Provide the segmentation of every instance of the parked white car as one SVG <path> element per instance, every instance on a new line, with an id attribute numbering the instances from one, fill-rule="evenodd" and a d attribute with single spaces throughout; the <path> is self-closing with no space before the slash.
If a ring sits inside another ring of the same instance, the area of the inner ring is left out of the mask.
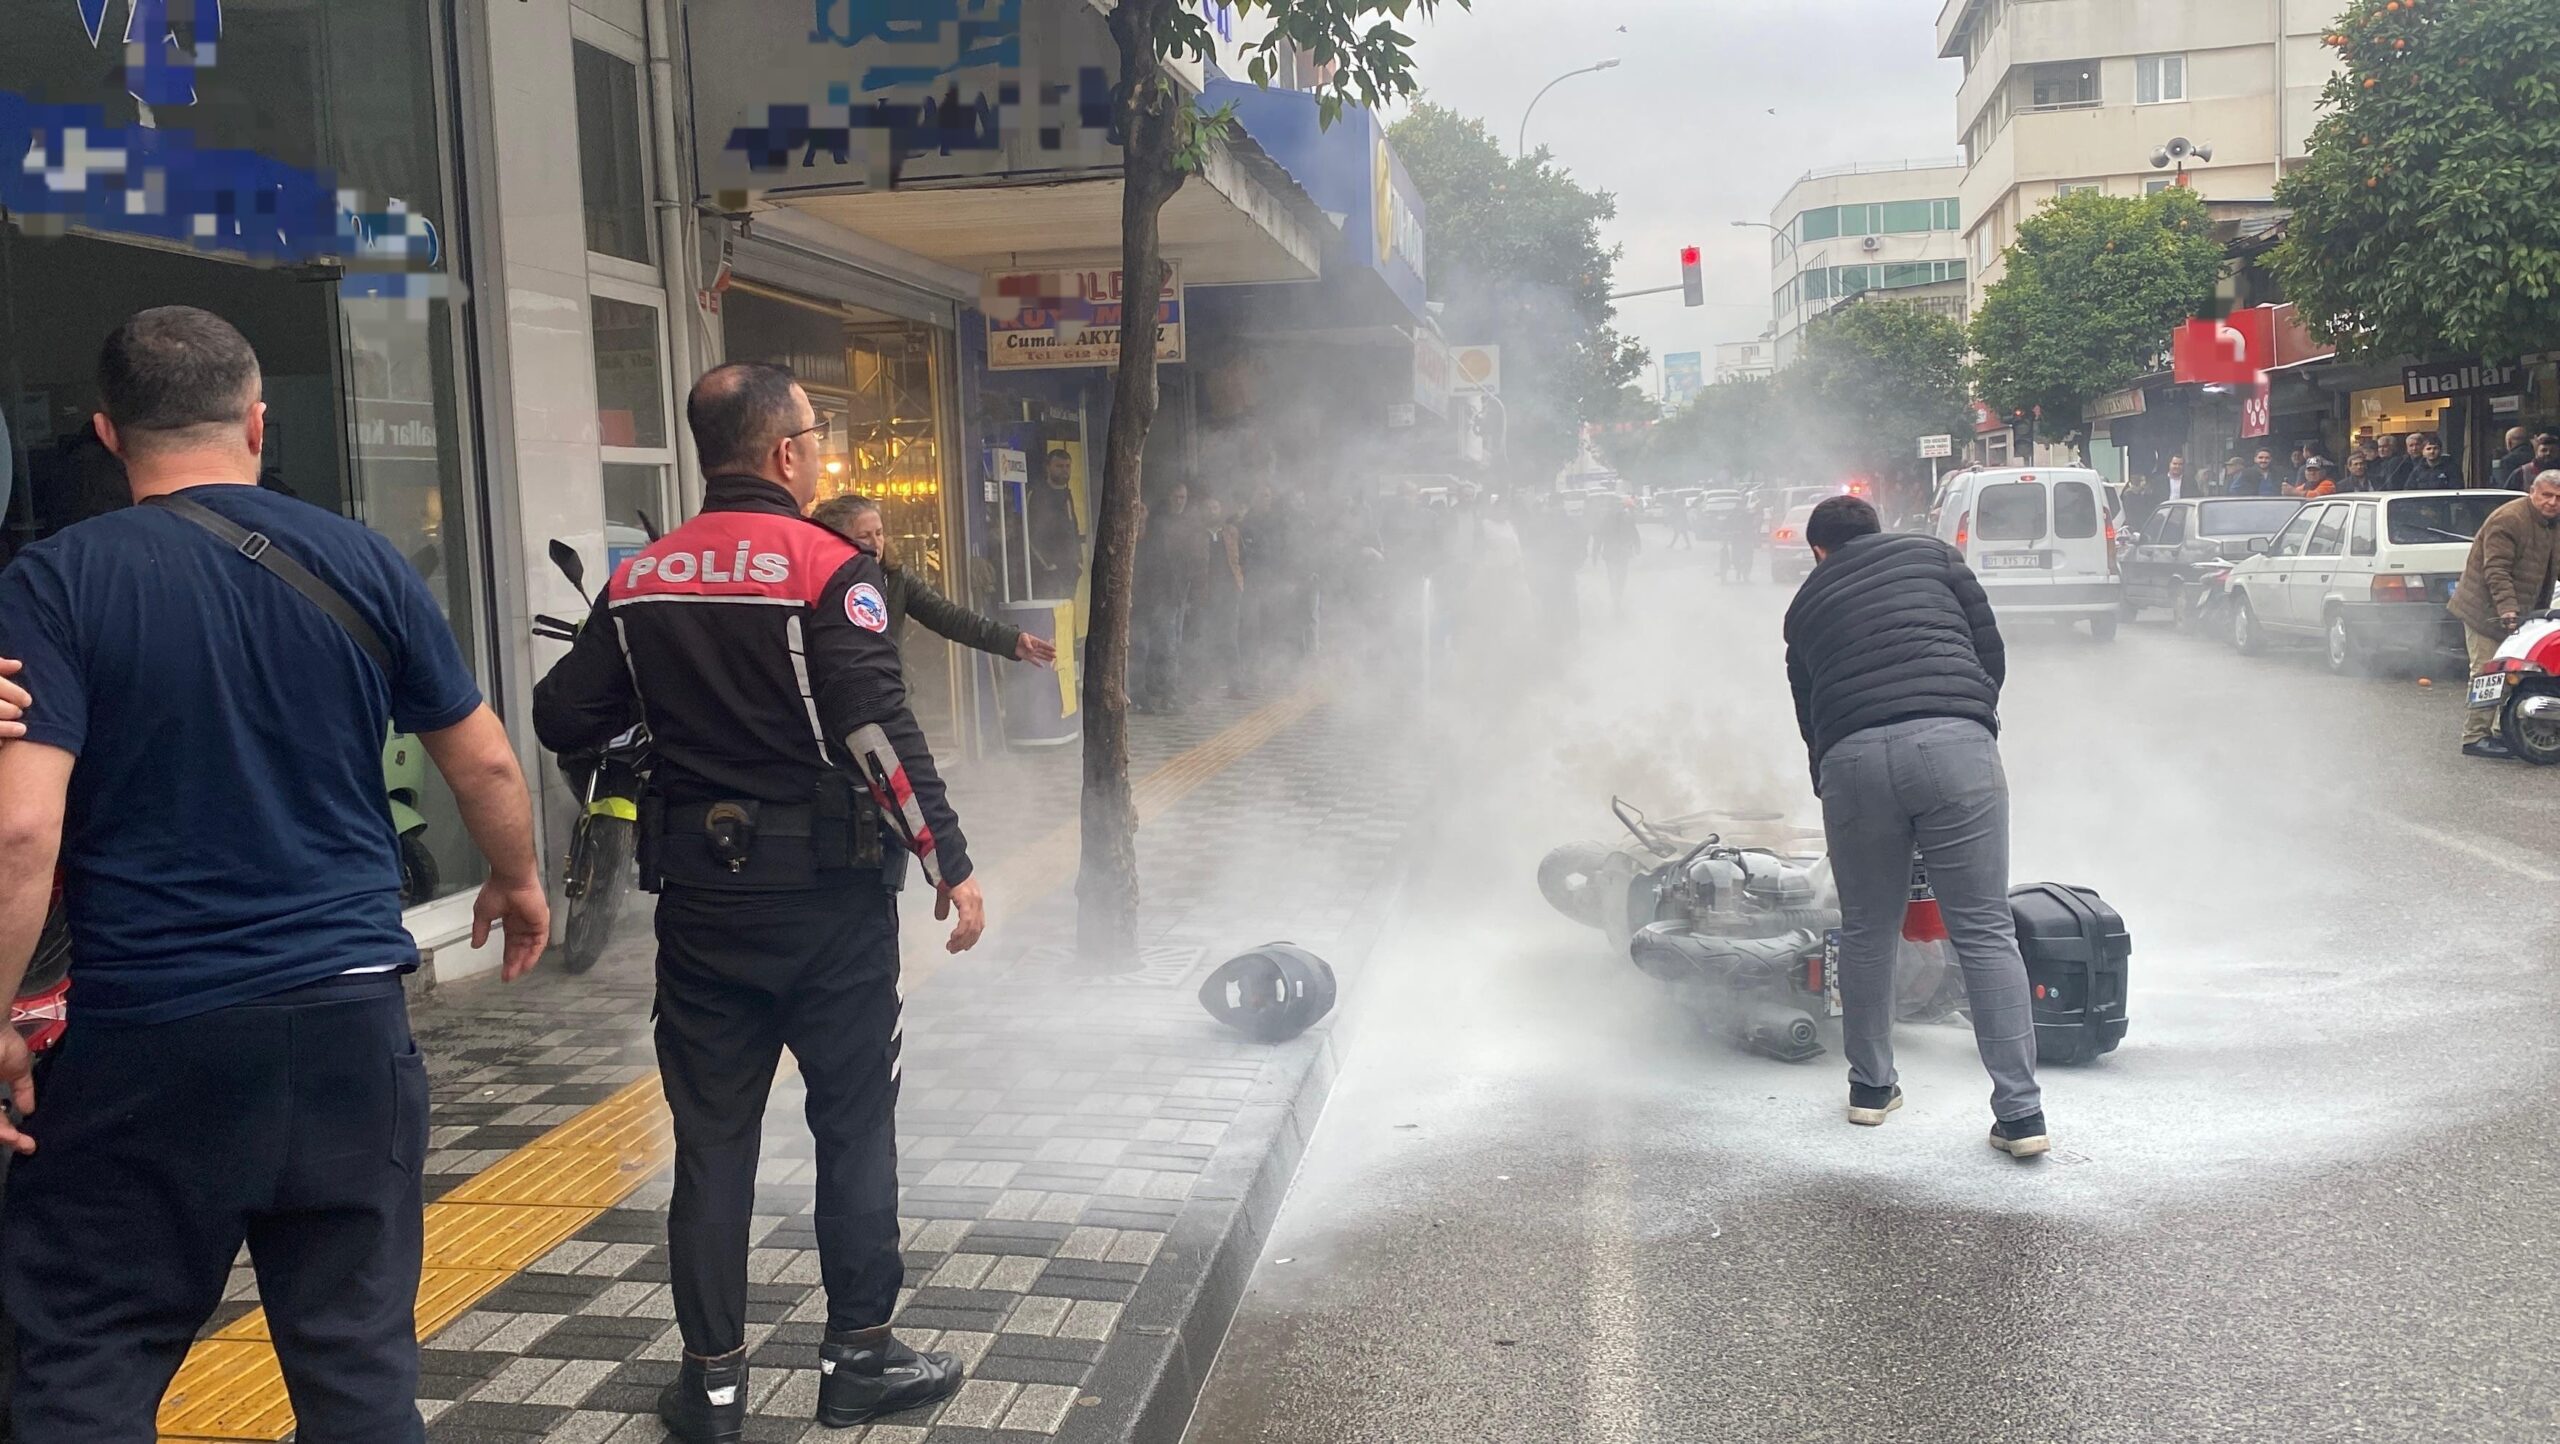
<path id="1" fill-rule="evenodd" d="M 2517 496 L 2502 490 L 2351 494 L 2309 501 L 2273 540 L 2234 566 L 2228 581 L 2230 639 L 2241 652 L 2256 654 L 2279 642 L 2322 642 L 2331 670 L 2344 674 L 2362 670 L 2381 657 L 2462 651 L 2460 624 L 2445 611 L 2466 565 L 2472 539 L 2491 513 Z"/>

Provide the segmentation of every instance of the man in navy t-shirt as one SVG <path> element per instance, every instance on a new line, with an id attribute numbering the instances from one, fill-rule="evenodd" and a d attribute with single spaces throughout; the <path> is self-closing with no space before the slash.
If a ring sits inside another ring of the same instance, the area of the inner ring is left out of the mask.
<path id="1" fill-rule="evenodd" d="M 398 978 L 419 960 L 401 920 L 398 858 L 379 760 L 388 729 L 418 733 L 492 870 L 475 908 L 475 945 L 502 923 L 507 977 L 533 966 L 550 931 L 525 785 L 504 728 L 487 708 L 423 580 L 388 543 L 358 524 L 257 485 L 266 430 L 258 362 L 239 332 L 206 312 L 174 306 L 138 313 L 109 338 L 100 365 L 99 437 L 125 464 L 137 506 L 82 522 L 24 551 L 0 577 L 0 654 L 23 662 L 24 737 L 0 747 L 0 998 L 13 995 L 37 940 L 57 859 L 67 871 L 74 1017 L 34 1099 L 25 1043 L 0 1027 L 0 1079 L 31 1119 L 0 1123 L 0 1142 L 19 1151 L 0 1240 L 0 1285 L 19 1328 L 18 1437 L 148 1444 L 161 1398 L 246 1242 L 305 1441 L 420 1441 L 413 1301 L 419 1278 L 427 1086 Z M 253 557 L 263 546 L 324 583 L 354 615 L 344 618 Z"/>

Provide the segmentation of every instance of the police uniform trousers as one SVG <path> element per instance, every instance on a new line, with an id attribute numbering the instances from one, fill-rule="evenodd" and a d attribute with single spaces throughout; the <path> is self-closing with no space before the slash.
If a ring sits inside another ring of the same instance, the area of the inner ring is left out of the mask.
<path id="1" fill-rule="evenodd" d="M 222 1301 L 235 1258 L 245 1242 L 303 1444 L 418 1444 L 416 1302 L 422 1247 L 421 1171 L 428 1135 L 427 1081 L 396 974 L 348 975 L 170 1022 L 124 1025 L 77 1017 L 42 1069 L 28 1130 L 38 1150 L 12 1162 L 0 1240 L 0 1291 L 17 1326 L 19 1368 L 12 1409 L 16 1438 L 28 1444 L 153 1444 L 160 1401 L 196 1336 Z"/>
<path id="2" fill-rule="evenodd" d="M 834 873 L 843 883 L 807 891 L 728 891 L 667 883 L 659 899 L 655 1041 L 678 1149 L 669 1211 L 670 1281 L 685 1349 L 703 1358 L 728 1354 L 745 1344 L 749 1245 L 763 1117 L 782 1049 L 790 1048 L 806 1085 L 806 1118 L 816 1146 L 815 1232 L 832 1329 L 865 1328 L 889 1323 L 904 1275 L 898 1235 L 895 1112 L 901 1047 L 897 900 L 874 869 Z"/>

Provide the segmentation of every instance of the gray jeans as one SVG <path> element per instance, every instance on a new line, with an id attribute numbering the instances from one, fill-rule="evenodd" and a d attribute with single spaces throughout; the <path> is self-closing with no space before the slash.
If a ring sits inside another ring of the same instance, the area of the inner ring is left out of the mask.
<path id="1" fill-rule="evenodd" d="M 2041 1111 L 2029 986 L 2008 901 L 2008 788 L 1995 740 L 1981 724 L 1950 719 L 1918 719 L 1866 729 L 1838 742 L 1822 759 L 1819 788 L 1843 916 L 1840 975 L 1846 1049 L 1852 1083 L 1885 1088 L 1897 1082 L 1892 1051 L 1896 964 L 1915 848 L 1925 863 L 1963 973 L 1979 1053 L 1993 1083 L 1992 1106 L 1997 1119 L 2013 1120 Z"/>

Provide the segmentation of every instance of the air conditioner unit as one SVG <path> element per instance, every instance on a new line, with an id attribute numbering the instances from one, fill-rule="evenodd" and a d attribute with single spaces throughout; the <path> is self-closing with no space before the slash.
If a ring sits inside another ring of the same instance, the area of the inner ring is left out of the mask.
<path id="1" fill-rule="evenodd" d="M 1868 236 L 1863 239 L 1862 248 L 1865 252 L 1874 253 L 1881 250 L 1881 238 L 1876 236 Z"/>

